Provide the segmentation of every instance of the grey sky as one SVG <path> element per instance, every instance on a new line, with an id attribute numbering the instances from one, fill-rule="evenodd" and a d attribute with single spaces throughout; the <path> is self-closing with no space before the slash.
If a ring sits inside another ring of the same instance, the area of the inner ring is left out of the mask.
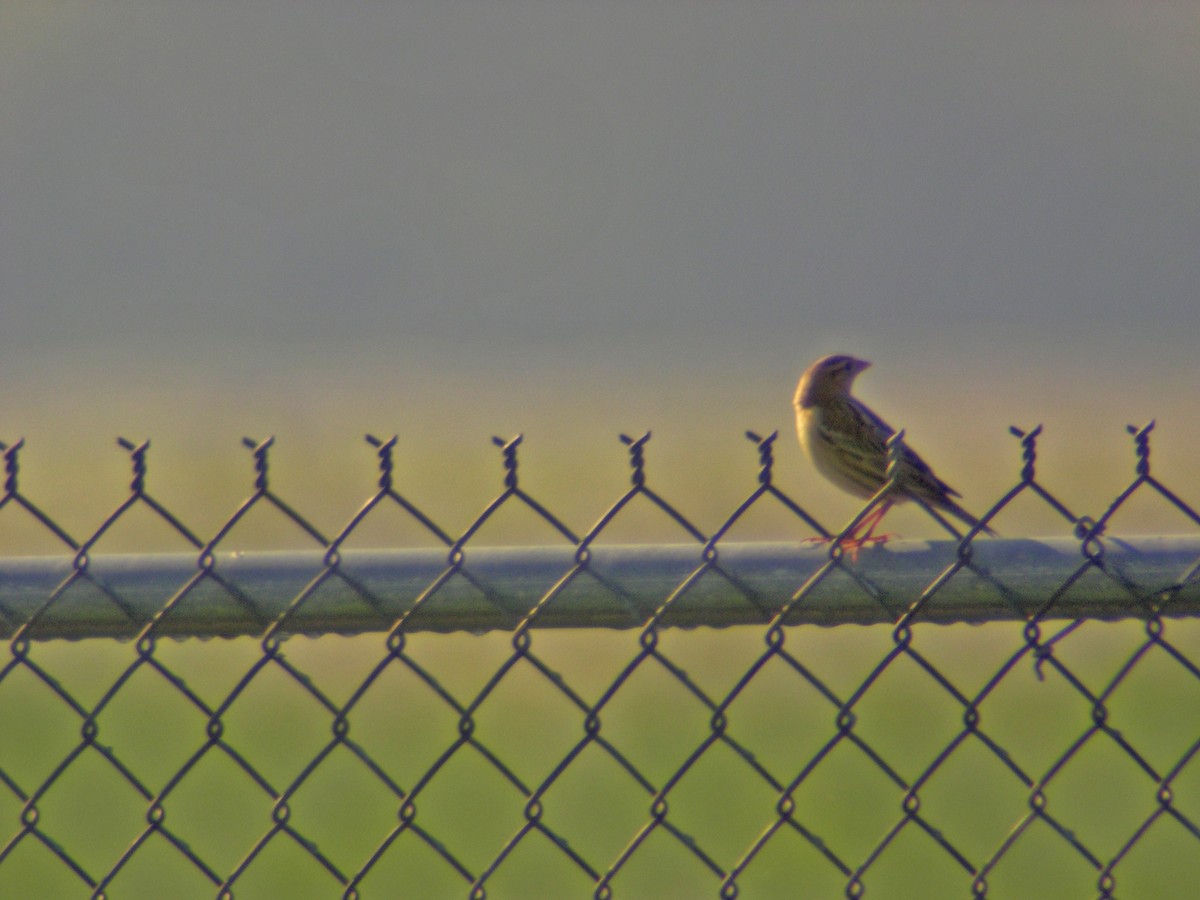
<path id="1" fill-rule="evenodd" d="M 10 380 L 27 367 L 158 358 L 201 372 L 254 367 L 254 359 L 319 359 L 331 369 L 408 354 L 455 371 L 496 353 L 536 368 L 539 356 L 666 367 L 708 352 L 755 353 L 767 375 L 789 381 L 810 358 L 834 346 L 875 354 L 994 357 L 1004 345 L 1022 365 L 1105 352 L 1175 357 L 1194 378 L 1200 294 L 1200 19 L 1193 4 L 553 2 L 289 3 L 6 4 L 0 15 L 0 304 L 0 371 Z"/>

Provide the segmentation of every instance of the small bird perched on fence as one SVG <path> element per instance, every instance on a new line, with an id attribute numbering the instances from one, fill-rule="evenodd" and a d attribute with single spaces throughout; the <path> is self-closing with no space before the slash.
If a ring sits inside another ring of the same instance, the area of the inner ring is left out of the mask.
<path id="1" fill-rule="evenodd" d="M 844 355 L 831 355 L 815 361 L 801 376 L 794 399 L 798 435 L 801 446 L 817 470 L 836 486 L 861 498 L 873 497 L 887 482 L 888 451 L 887 442 L 896 431 L 850 393 L 854 379 L 872 363 Z M 874 531 L 894 503 L 915 500 L 954 516 L 972 527 L 980 526 L 981 522 L 951 499 L 960 495 L 935 475 L 927 464 L 903 443 L 899 460 L 900 471 L 892 493 L 848 535 L 839 542 L 855 556 L 860 548 L 869 543 L 883 543 L 889 535 L 874 536 Z M 989 534 L 995 534 L 990 528 L 982 527 Z M 855 535 L 865 529 L 861 538 Z"/>

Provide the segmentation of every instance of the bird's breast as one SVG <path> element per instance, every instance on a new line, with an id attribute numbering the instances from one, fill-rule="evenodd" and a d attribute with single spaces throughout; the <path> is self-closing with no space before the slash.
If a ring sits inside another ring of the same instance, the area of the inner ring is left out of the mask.
<path id="1" fill-rule="evenodd" d="M 871 486 L 862 484 L 848 473 L 846 461 L 839 458 L 839 451 L 835 442 L 831 440 L 830 431 L 819 406 L 807 407 L 797 407 L 797 432 L 800 445 L 818 472 L 836 486 L 856 496 L 870 498 L 878 489 L 879 485 Z"/>

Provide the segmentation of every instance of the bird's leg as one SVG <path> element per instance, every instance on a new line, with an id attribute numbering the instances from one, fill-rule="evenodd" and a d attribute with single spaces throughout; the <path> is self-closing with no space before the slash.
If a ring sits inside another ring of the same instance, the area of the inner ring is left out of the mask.
<path id="1" fill-rule="evenodd" d="M 851 561 L 857 562 L 858 554 L 861 549 L 869 544 L 882 544 L 896 536 L 892 532 L 875 536 L 874 532 L 892 506 L 892 502 L 886 500 L 861 521 L 851 532 L 840 539 L 819 537 L 808 538 L 803 543 L 830 543 L 836 540 L 840 548 L 849 554 Z"/>
<path id="2" fill-rule="evenodd" d="M 858 554 L 862 548 L 870 544 L 884 544 L 895 535 L 888 533 L 875 536 L 874 532 L 893 504 L 889 501 L 884 501 L 879 507 L 862 520 L 854 530 L 839 541 L 839 545 L 844 552 L 848 553 L 852 562 L 857 562 Z"/>
<path id="3" fill-rule="evenodd" d="M 885 501 L 874 511 L 864 519 L 854 531 L 846 538 L 844 543 L 852 541 L 860 547 L 868 543 L 883 543 L 895 536 L 892 532 L 879 535 L 874 535 L 875 530 L 892 506 L 891 501 Z M 855 537 L 856 533 L 860 530 L 866 525 L 866 533 L 861 537 Z"/>

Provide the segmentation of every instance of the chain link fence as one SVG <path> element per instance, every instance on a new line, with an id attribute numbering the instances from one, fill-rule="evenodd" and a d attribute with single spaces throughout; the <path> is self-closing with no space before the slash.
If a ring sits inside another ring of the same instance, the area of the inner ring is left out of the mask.
<path id="1" fill-rule="evenodd" d="M 1111 520 L 1134 494 L 1153 494 L 1200 527 L 1199 514 L 1150 472 L 1149 426 L 1134 429 L 1135 477 L 1094 519 L 1070 509 L 1035 474 L 1037 430 L 1015 433 L 1023 456 L 1017 484 L 983 516 L 987 524 L 1021 496 L 1061 516 L 1064 536 L 1049 542 L 949 534 L 943 542 L 894 541 L 850 555 L 836 542 L 886 499 L 886 487 L 843 529 L 826 525 L 775 484 L 772 436 L 750 434 L 760 465 L 743 501 L 714 532 L 705 533 L 651 486 L 645 456 L 649 436 L 625 437 L 632 482 L 590 529 L 578 533 L 520 485 L 517 439 L 495 441 L 504 463 L 501 491 L 460 535 L 407 498 L 392 464 L 396 440 L 367 437 L 379 461 L 378 486 L 339 533 L 325 534 L 270 486 L 269 441 L 249 441 L 256 479 L 250 495 L 211 537 L 203 538 L 147 488 L 148 443 L 119 442 L 134 464 L 129 496 L 85 539 L 72 535 L 19 486 L 19 443 L 4 447 L 6 477 L 0 512 L 51 538 L 62 552 L 35 558 L 0 556 L 0 621 L 10 649 L 0 672 L 0 897 L 635 897 L 1191 897 L 1200 876 L 1200 539 L 1119 539 Z M 191 549 L 183 554 L 105 555 L 102 540 L 126 516 L 148 514 Z M 228 552 L 231 531 L 260 509 L 296 526 L 309 552 Z M 544 521 L 559 540 L 553 547 L 480 547 L 479 528 L 513 505 Z M 631 504 L 650 505 L 678 528 L 679 545 L 612 547 L 605 536 Z M 356 552 L 346 542 L 384 509 L 403 514 L 433 549 Z M 764 503 L 783 507 L 797 524 L 786 545 L 743 545 L 727 539 L 733 526 Z"/>

